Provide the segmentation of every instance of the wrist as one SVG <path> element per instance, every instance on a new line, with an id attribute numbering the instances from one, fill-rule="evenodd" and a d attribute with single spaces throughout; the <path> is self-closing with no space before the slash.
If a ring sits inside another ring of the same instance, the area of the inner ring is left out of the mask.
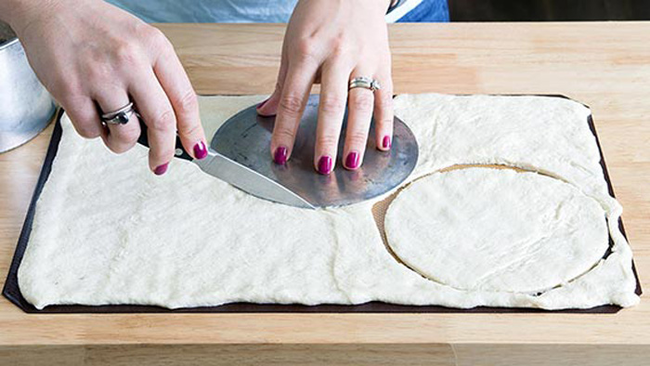
<path id="1" fill-rule="evenodd" d="M 383 15 L 387 14 L 389 10 L 391 10 L 394 5 L 400 2 L 400 0 L 367 0 L 368 3 L 372 3 L 372 7 L 377 8 L 381 13 Z"/>
<path id="2" fill-rule="evenodd" d="M 4 0 L 0 2 L 0 13 L 2 16 L 0 19 L 10 25 L 13 30 L 19 35 L 21 34 L 23 29 L 42 14 L 53 14 L 56 10 L 57 6 L 65 0 Z"/>

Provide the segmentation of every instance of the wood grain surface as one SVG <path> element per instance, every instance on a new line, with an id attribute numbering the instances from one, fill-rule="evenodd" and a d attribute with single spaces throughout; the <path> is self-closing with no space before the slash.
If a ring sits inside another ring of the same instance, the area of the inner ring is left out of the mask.
<path id="1" fill-rule="evenodd" d="M 569 314 L 547 313 L 507 314 L 113 314 L 24 314 L 2 297 L 0 301 L 0 364 L 29 364 L 48 363 L 102 365 L 113 357 L 119 365 L 133 361 L 142 364 L 200 364 L 213 364 L 245 355 L 267 364 L 322 364 L 329 356 L 334 363 L 363 364 L 360 360 L 378 360 L 372 364 L 406 362 L 406 356 L 415 356 L 413 364 L 572 364 L 589 354 L 592 365 L 607 364 L 625 354 L 624 364 L 643 364 L 643 354 L 650 352 L 650 303 L 645 294 L 639 306 L 613 314 Z M 563 94 L 590 105 L 616 193 L 625 210 L 623 217 L 643 287 L 650 291 L 650 113 L 650 23 L 578 23 L 402 24 L 390 26 L 395 93 L 506 93 Z M 256 94 L 272 92 L 278 65 L 284 25 L 256 25 L 173 24 L 160 26 L 175 46 L 198 94 Z M 52 130 L 51 126 L 33 141 L 0 156 L 0 284 L 4 281 Z"/>

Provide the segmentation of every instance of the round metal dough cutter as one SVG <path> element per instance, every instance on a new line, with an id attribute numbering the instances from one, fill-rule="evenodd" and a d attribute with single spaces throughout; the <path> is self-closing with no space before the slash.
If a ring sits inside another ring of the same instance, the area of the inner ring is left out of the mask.
<path id="1" fill-rule="evenodd" d="M 341 159 L 347 121 L 347 111 L 345 116 L 338 151 L 337 168 L 329 175 L 318 174 L 314 169 L 313 162 L 319 99 L 319 95 L 311 95 L 305 109 L 298 132 L 292 154 L 286 165 L 277 165 L 271 160 L 269 148 L 275 117 L 264 117 L 257 114 L 255 105 L 243 110 L 230 118 L 220 127 L 211 142 L 211 148 L 223 155 L 277 182 L 295 193 L 316 207 L 344 206 L 374 198 L 396 187 L 410 175 L 418 160 L 418 146 L 415 137 L 406 124 L 396 117 L 394 121 L 394 133 L 390 152 L 383 152 L 375 148 L 374 123 L 372 124 L 362 167 L 353 172 L 342 168 Z"/>

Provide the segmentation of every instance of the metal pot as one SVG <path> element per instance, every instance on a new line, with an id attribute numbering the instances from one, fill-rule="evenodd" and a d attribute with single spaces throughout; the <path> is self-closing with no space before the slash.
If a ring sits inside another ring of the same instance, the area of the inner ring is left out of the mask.
<path id="1" fill-rule="evenodd" d="M 0 153 L 7 151 L 21 145 L 30 140 L 43 130 L 52 119 L 56 111 L 56 105 L 53 99 L 40 82 L 28 63 L 24 49 L 12 30 L 6 24 L 0 23 Z"/>

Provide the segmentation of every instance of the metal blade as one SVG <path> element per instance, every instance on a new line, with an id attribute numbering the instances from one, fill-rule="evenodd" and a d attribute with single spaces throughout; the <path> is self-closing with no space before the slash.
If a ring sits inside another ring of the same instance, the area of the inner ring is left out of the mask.
<path id="1" fill-rule="evenodd" d="M 332 207 L 345 206 L 377 197 L 397 187 L 409 177 L 417 163 L 419 151 L 415 136 L 405 123 L 398 118 L 394 117 L 394 131 L 390 151 L 381 151 L 375 148 L 377 144 L 375 137 L 375 123 L 371 123 L 363 164 L 359 169 L 352 171 L 342 168 L 340 160 L 336 169 L 328 175 L 317 174 L 314 169 L 314 155 L 318 122 L 319 95 L 311 95 L 305 107 L 290 158 L 283 166 L 275 164 L 269 156 L 269 148 L 275 121 L 273 116 L 266 117 L 258 115 L 255 104 L 234 115 L 221 125 L 211 141 L 210 147 L 215 151 L 282 185 L 316 207 Z M 339 156 L 343 155 L 343 146 L 346 139 L 346 128 L 342 127 L 339 145 Z M 344 127 L 347 122 L 347 115 L 343 122 Z"/>
<path id="2" fill-rule="evenodd" d="M 236 187 L 248 193 L 263 199 L 298 207 L 314 209 L 315 207 L 301 197 L 290 190 L 265 176 L 210 149 L 208 157 L 201 160 L 193 160 L 203 171 Z"/>

